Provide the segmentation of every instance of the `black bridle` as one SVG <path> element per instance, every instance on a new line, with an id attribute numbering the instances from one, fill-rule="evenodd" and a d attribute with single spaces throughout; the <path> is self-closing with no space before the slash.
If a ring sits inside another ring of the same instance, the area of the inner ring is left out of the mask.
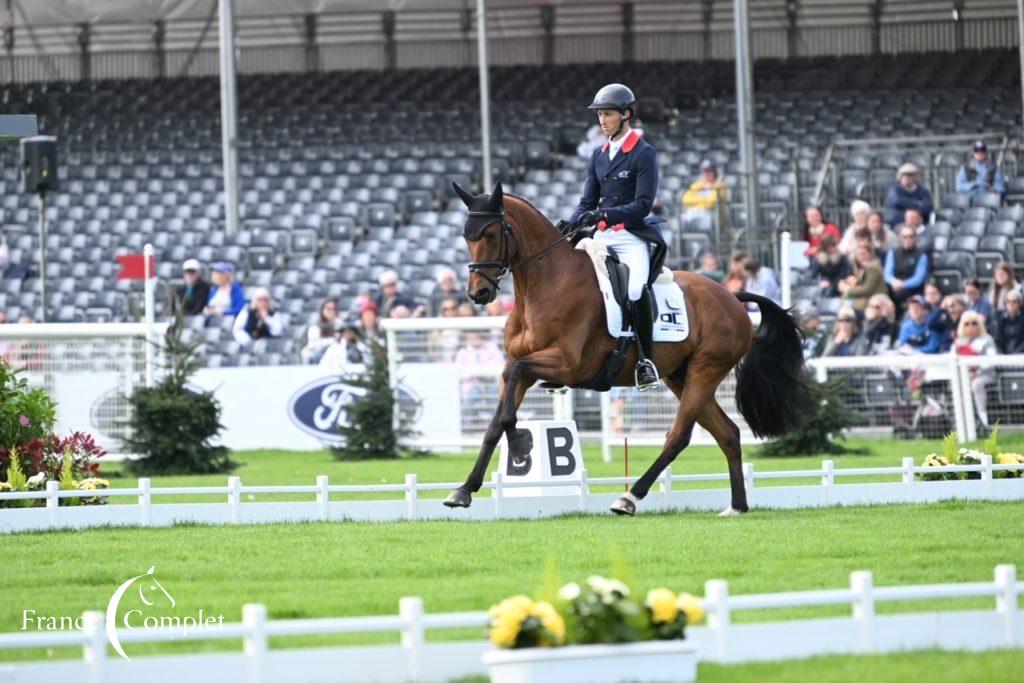
<path id="1" fill-rule="evenodd" d="M 499 260 L 476 261 L 469 263 L 468 268 L 471 273 L 476 273 L 487 281 L 497 290 L 503 277 L 510 272 L 532 261 L 567 239 L 569 235 L 564 235 L 535 253 L 513 264 L 511 262 L 513 255 L 509 250 L 509 243 L 514 242 L 516 246 L 515 255 L 519 254 L 519 243 L 507 221 L 503 211 L 472 211 L 468 212 L 469 219 L 463 236 L 469 241 L 477 241 L 482 238 L 484 230 L 495 223 L 500 223 L 502 244 L 501 249 L 502 256 Z M 470 231 L 469 222 L 473 219 L 494 219 L 485 222 L 474 230 Z M 482 269 L 497 268 L 499 272 L 496 278 L 482 272 Z"/>

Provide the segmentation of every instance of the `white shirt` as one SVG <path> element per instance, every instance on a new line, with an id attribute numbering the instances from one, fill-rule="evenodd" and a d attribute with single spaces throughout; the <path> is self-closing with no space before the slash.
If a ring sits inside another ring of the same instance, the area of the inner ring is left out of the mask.
<path id="1" fill-rule="evenodd" d="M 632 131 L 630 129 L 617 140 L 613 140 L 609 139 L 609 146 L 608 148 L 609 160 L 613 159 L 621 148 L 626 139 L 628 138 Z"/>

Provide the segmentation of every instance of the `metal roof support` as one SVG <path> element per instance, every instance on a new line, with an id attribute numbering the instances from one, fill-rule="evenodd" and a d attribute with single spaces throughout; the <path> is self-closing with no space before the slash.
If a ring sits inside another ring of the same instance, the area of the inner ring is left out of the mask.
<path id="1" fill-rule="evenodd" d="M 394 10 L 387 10 L 382 13 L 382 27 L 384 38 L 385 68 L 389 70 L 393 70 L 397 68 L 397 47 L 395 39 L 396 16 Z"/>
<path id="2" fill-rule="evenodd" d="M 736 95 L 740 159 L 745 190 L 744 206 L 747 217 L 744 234 L 748 253 L 753 253 L 755 233 L 759 232 L 758 194 L 755 160 L 756 151 L 753 128 L 754 123 L 753 70 L 750 46 L 750 34 L 748 8 L 748 0 L 734 0 Z"/>
<path id="3" fill-rule="evenodd" d="M 546 4 L 540 6 L 540 15 L 543 32 L 543 63 L 549 66 L 554 64 L 555 56 L 555 43 L 554 39 L 555 19 L 554 5 Z"/>
<path id="4" fill-rule="evenodd" d="M 234 0 L 219 0 L 219 31 L 222 143 L 225 213 L 225 226 L 227 234 L 236 234 L 239 226 L 239 195 L 238 172 L 236 64 L 234 14 Z"/>
<path id="5" fill-rule="evenodd" d="M 634 3 L 630 0 L 628 0 L 622 4 L 622 23 L 623 27 L 622 48 L 622 61 L 625 63 L 632 63 L 635 59 L 635 34 L 634 30 L 635 18 L 635 8 Z"/>
<path id="6" fill-rule="evenodd" d="M 77 37 L 77 41 L 79 48 L 80 80 L 85 81 L 91 80 L 91 56 L 90 52 L 91 38 L 91 26 L 87 23 L 80 23 Z"/>
<path id="7" fill-rule="evenodd" d="M 166 77 L 166 53 L 165 46 L 166 28 L 164 19 L 159 19 L 154 22 L 153 29 L 153 73 L 155 77 L 160 78 Z"/>
<path id="8" fill-rule="evenodd" d="M 306 72 L 318 72 L 320 69 L 320 53 L 317 39 L 318 21 L 318 15 L 314 13 L 307 13 L 304 18 L 304 37 L 305 59 L 305 68 Z"/>
<path id="9" fill-rule="evenodd" d="M 487 30 L 487 17 L 485 0 L 476 0 L 479 87 L 480 95 L 481 135 L 482 169 L 482 192 L 490 192 L 492 179 L 491 164 L 490 101 L 488 67 Z"/>

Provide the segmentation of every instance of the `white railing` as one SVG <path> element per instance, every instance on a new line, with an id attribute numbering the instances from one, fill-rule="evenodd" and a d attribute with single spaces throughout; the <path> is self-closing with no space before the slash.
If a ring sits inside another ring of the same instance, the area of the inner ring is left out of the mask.
<path id="1" fill-rule="evenodd" d="M 605 515 L 618 492 L 592 492 L 595 487 L 625 487 L 638 477 L 590 477 L 584 468 L 577 479 L 558 478 L 547 481 L 517 481 L 496 470 L 483 487 L 491 496 L 478 495 L 470 509 L 449 510 L 436 498 L 422 498 L 423 493 L 452 491 L 459 483 L 420 483 L 416 474 L 407 474 L 402 484 L 331 485 L 326 475 L 317 476 L 315 485 L 243 485 L 239 476 L 229 477 L 226 486 L 152 488 L 150 478 L 140 478 L 136 487 L 86 491 L 61 491 L 57 481 L 49 481 L 45 491 L 0 494 L 0 503 L 17 500 L 45 500 L 45 507 L 0 508 L 0 532 L 63 528 L 85 528 L 103 525 L 168 526 L 180 522 L 215 524 L 270 523 L 294 521 L 384 521 L 445 519 L 488 520 L 547 517 L 576 512 Z M 913 458 L 904 458 L 900 467 L 836 468 L 834 460 L 823 460 L 820 469 L 757 471 L 752 463 L 744 464 L 744 482 L 751 507 L 782 509 L 904 503 L 927 503 L 942 500 L 1024 500 L 1024 478 L 996 478 L 994 473 L 1024 471 L 1024 465 L 994 464 L 986 454 L 979 465 L 917 466 Z M 674 488 L 678 485 L 706 482 L 729 482 L 728 474 L 673 475 L 667 467 L 640 509 L 715 511 L 729 506 L 729 488 Z M 61 506 L 61 499 L 130 496 L 137 498 L 137 504 Z M 153 496 L 226 496 L 216 503 L 153 503 Z M 573 495 L 517 496 L 517 488 L 575 487 Z M 308 493 L 312 501 L 243 501 L 246 496 Z M 976 473 L 976 479 L 922 481 L 919 474 Z M 816 478 L 821 484 L 757 487 L 757 481 L 798 480 Z M 392 499 L 330 500 L 331 495 L 392 494 Z M 894 481 L 838 484 L 837 478 L 887 477 Z"/>
<path id="2" fill-rule="evenodd" d="M 0 665 L 6 680 L 15 683 L 45 683 L 72 680 L 111 681 L 248 681 L 267 683 L 323 680 L 323 671 L 332 671 L 332 680 L 356 683 L 387 680 L 434 681 L 488 673 L 480 657 L 492 647 L 486 640 L 427 642 L 427 632 L 449 629 L 486 629 L 487 611 L 427 614 L 419 597 L 401 598 L 398 615 L 304 619 L 269 620 L 263 604 L 244 604 L 241 621 L 188 631 L 179 628 L 117 629 L 118 640 L 123 644 L 151 643 L 242 639 L 243 652 L 161 655 L 123 659 L 109 657 L 103 612 L 84 611 L 81 630 L 7 633 L 0 635 L 0 650 L 81 646 L 84 660 Z M 992 582 L 875 587 L 871 571 L 853 571 L 847 588 L 763 594 L 731 595 L 726 580 L 708 580 L 703 601 L 708 625 L 688 628 L 688 638 L 695 642 L 700 660 L 727 663 L 774 660 L 833 654 L 878 653 L 923 649 L 974 650 L 1024 647 L 1024 622 L 1017 604 L 1024 582 L 1018 582 L 1015 565 L 997 565 Z M 400 644 L 320 648 L 269 648 L 271 637 L 391 633 L 400 635 Z M 740 611 L 848 605 L 851 616 L 733 624 L 733 615 Z M 965 598 L 994 598 L 994 609 L 937 611 L 877 615 L 876 606 L 881 602 L 954 600 Z"/>

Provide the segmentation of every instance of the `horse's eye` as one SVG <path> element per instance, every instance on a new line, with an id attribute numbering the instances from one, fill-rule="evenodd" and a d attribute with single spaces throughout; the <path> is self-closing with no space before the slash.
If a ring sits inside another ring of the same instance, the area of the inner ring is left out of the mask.
<path id="1" fill-rule="evenodd" d="M 487 241 L 492 244 L 496 242 L 497 240 L 497 233 L 495 232 L 487 232 L 486 237 Z"/>

